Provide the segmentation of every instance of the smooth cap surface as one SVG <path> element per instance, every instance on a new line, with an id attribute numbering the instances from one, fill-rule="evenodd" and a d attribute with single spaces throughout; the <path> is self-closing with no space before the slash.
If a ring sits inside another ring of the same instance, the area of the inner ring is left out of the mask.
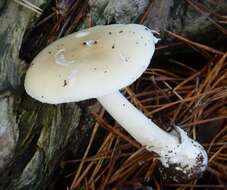
<path id="1" fill-rule="evenodd" d="M 113 92 L 125 87 L 132 83 L 145 71 L 149 64 L 154 51 L 157 40 L 153 35 L 151 30 L 142 25 L 132 24 L 125 25 L 113 24 L 114 25 L 97 26 L 81 31 L 69 35 L 56 41 L 48 46 L 36 56 L 26 74 L 25 81 L 25 88 L 27 93 L 32 97 L 42 102 L 53 104 L 69 102 L 74 102 L 92 98 L 96 98 Z"/>

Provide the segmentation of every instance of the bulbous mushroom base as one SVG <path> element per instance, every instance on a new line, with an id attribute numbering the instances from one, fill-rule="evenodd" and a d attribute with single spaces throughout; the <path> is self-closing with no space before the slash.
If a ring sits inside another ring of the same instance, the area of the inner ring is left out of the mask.
<path id="1" fill-rule="evenodd" d="M 172 132 L 171 136 L 172 135 L 178 137 L 179 139 L 176 144 L 170 144 L 164 147 L 160 152 L 156 151 L 160 157 L 161 165 L 160 170 L 162 179 L 165 181 L 170 182 L 185 183 L 193 180 L 194 179 L 198 179 L 203 173 L 206 169 L 208 164 L 208 159 L 207 154 L 203 147 L 199 143 L 188 137 L 185 131 L 178 127 L 176 127 L 176 132 Z"/>
<path id="2" fill-rule="evenodd" d="M 204 158 L 202 154 L 199 154 L 197 158 L 195 158 L 196 162 L 196 164 L 192 167 L 182 166 L 181 163 L 169 163 L 167 167 L 162 164 L 161 165 L 159 169 L 161 175 L 161 179 L 166 182 L 169 183 L 175 182 L 176 183 L 187 183 L 193 180 L 200 178 L 204 172 L 205 171 L 204 166 Z"/>

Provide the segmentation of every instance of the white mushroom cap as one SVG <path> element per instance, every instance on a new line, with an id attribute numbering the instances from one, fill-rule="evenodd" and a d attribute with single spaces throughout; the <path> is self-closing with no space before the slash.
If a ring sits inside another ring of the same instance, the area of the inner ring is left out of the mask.
<path id="1" fill-rule="evenodd" d="M 118 24 L 113 25 L 97 26 L 78 32 L 72 34 L 56 41 L 40 52 L 33 61 L 26 74 L 25 81 L 25 88 L 27 93 L 32 97 L 42 102 L 56 104 L 67 102 L 74 102 L 92 98 L 96 98 L 111 93 L 127 86 L 134 82 L 145 70 L 149 64 L 155 48 L 154 46 L 157 40 L 149 29 L 144 26 L 135 24 L 122 25 Z"/>

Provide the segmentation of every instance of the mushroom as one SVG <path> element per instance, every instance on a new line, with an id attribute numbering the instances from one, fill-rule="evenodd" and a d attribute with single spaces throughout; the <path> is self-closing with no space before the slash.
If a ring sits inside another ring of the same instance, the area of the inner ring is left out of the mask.
<path id="1" fill-rule="evenodd" d="M 162 174 L 168 178 L 177 182 L 188 181 L 196 178 L 205 171 L 208 162 L 207 155 L 203 147 L 197 142 L 193 140 L 180 128 L 176 126 L 172 132 L 168 133 L 161 129 L 128 101 L 119 91 L 121 89 L 133 83 L 145 71 L 149 64 L 155 48 L 158 39 L 154 37 L 152 31 L 146 27 L 141 25 L 133 24 L 121 25 L 123 24 L 112 24 L 114 25 L 97 26 L 71 34 L 54 42 L 43 50 L 36 56 L 26 74 L 25 81 L 25 91 L 32 97 L 44 103 L 55 104 L 70 102 L 76 102 L 92 98 L 96 98 L 102 105 L 123 128 L 143 146 L 149 151 L 157 153 L 162 164 L 162 168 L 167 172 L 171 171 L 172 174 Z"/>

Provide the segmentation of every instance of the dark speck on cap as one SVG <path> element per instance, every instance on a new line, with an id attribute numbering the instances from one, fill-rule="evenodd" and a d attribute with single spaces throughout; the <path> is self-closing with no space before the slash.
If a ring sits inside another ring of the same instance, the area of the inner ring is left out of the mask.
<path id="1" fill-rule="evenodd" d="M 64 80 L 64 82 L 63 87 L 67 86 L 67 80 Z"/>

